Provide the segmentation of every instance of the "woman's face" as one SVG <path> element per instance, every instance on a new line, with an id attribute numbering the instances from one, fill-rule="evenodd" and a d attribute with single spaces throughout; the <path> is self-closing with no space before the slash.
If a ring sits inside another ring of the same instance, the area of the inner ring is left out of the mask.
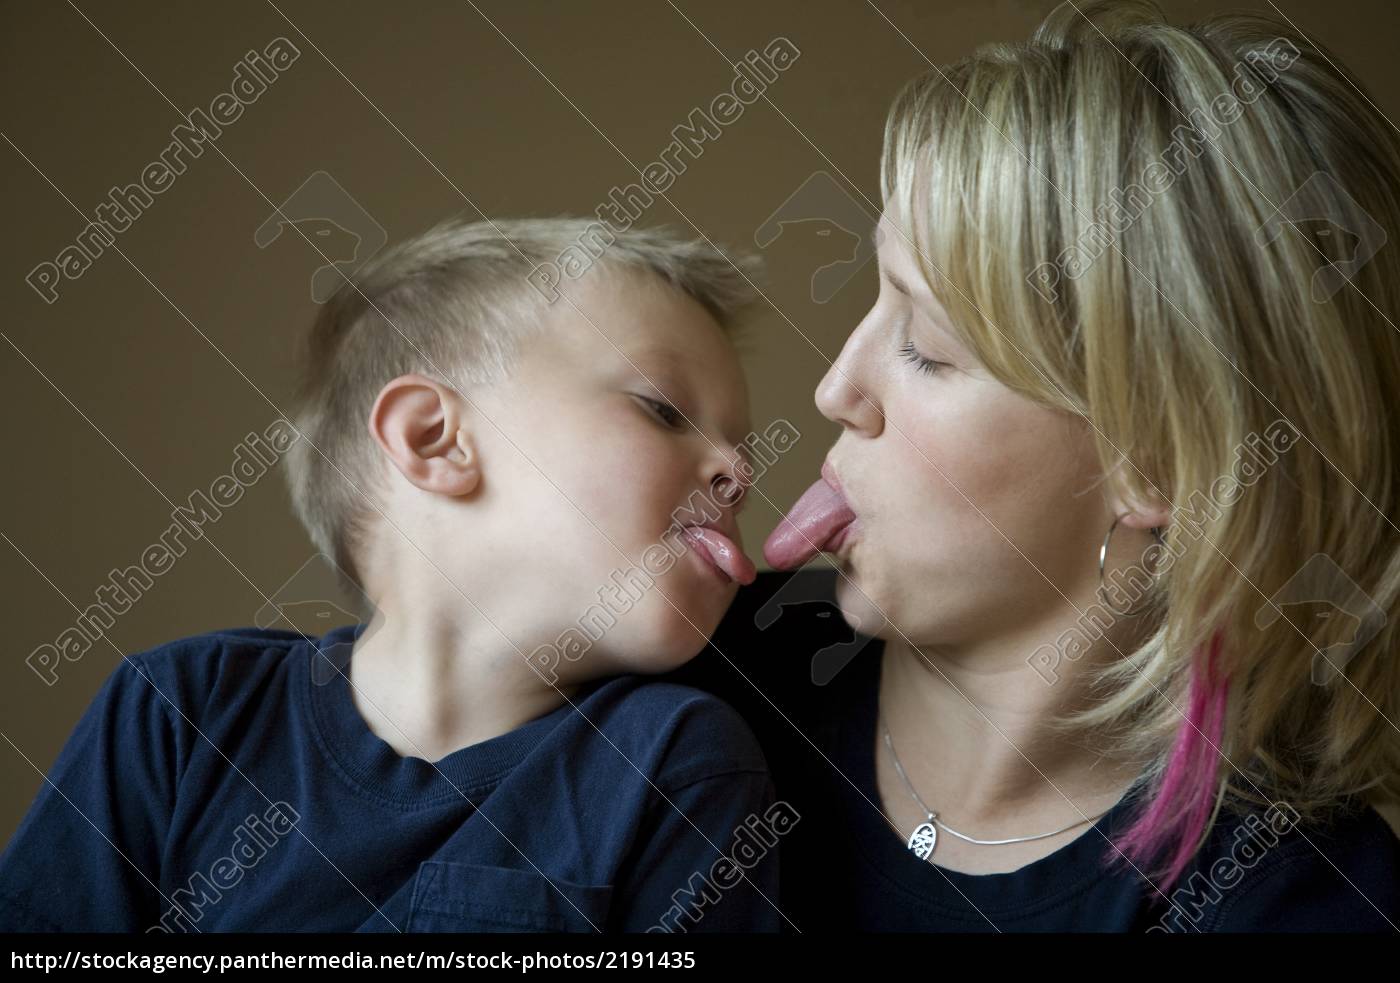
<path id="1" fill-rule="evenodd" d="M 909 242 L 887 216 L 881 218 L 879 296 L 817 389 L 816 402 L 822 413 L 845 429 L 827 458 L 857 518 L 839 549 L 838 602 L 848 622 L 868 634 L 956 651 L 974 646 L 982 638 L 1020 632 L 1027 636 L 1027 653 L 1048 639 L 1038 635 L 1092 602 L 1098 584 L 1097 551 L 1112 520 L 1089 427 L 1082 419 L 1033 403 L 994 380 L 957 338 L 919 271 Z"/>

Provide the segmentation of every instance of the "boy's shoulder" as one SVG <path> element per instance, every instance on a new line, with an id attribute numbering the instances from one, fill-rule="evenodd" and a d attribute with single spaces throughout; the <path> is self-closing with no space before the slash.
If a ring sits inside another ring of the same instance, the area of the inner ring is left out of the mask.
<path id="1" fill-rule="evenodd" d="M 648 758 L 654 762 L 653 776 L 672 789 L 696 781 L 737 772 L 767 772 L 768 766 L 756 736 L 741 714 L 722 698 L 699 688 L 660 677 L 625 675 L 603 680 L 576 703 L 584 730 L 595 730 L 631 759 Z"/>
<path id="2" fill-rule="evenodd" d="M 865 697 L 869 674 L 858 671 L 868 665 L 883 643 L 855 631 L 846 621 L 836 601 L 837 574 L 834 570 L 805 568 L 794 573 L 762 571 L 751 585 L 741 588 L 705 651 L 667 677 L 716 694 L 737 708 L 755 728 L 766 746 L 796 740 L 799 749 L 846 717 L 853 702 Z"/>
<path id="3" fill-rule="evenodd" d="M 232 627 L 181 637 L 157 644 L 128 656 L 128 660 L 155 669 L 196 669 L 226 659 L 244 660 L 262 655 L 274 658 L 283 657 L 297 644 L 308 641 L 307 637 L 298 632 L 252 627 Z"/>
<path id="4" fill-rule="evenodd" d="M 233 627 L 173 639 L 123 657 L 110 676 L 114 685 L 129 683 L 132 673 L 148 681 L 158 693 L 171 699 L 207 694 L 234 680 L 245 682 L 266 676 L 283 668 L 292 649 L 307 640 L 301 633 L 252 627 Z M 176 705 L 189 705 L 183 700 Z"/>

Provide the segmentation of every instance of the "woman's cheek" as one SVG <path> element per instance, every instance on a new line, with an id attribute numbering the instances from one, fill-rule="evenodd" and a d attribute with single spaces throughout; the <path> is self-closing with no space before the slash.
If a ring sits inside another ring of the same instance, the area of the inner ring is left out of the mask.
<path id="1" fill-rule="evenodd" d="M 919 420 L 906 433 L 909 442 L 895 435 L 905 452 L 898 471 L 902 480 L 890 484 L 900 499 L 887 507 L 888 514 L 903 516 L 914 530 L 931 527 L 945 536 L 957 534 L 959 526 L 971 519 L 981 521 L 976 508 L 971 503 L 985 501 L 984 493 L 996 484 L 997 457 L 957 413 L 950 413 L 938 420 Z M 922 543 L 927 537 L 917 534 L 912 538 Z"/>

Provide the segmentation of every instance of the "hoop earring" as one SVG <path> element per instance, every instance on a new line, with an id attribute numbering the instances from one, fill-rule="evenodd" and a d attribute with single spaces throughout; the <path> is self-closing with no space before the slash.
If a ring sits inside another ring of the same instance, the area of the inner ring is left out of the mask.
<path id="1" fill-rule="evenodd" d="M 1122 516 L 1115 516 L 1104 539 L 1099 552 L 1098 565 L 1099 580 L 1098 593 L 1101 600 L 1113 613 L 1125 617 L 1136 617 L 1145 611 L 1152 603 L 1150 598 L 1136 608 L 1125 611 L 1119 610 L 1110 603 L 1104 590 L 1104 574 L 1106 558 L 1109 542 Z M 1153 527 L 1151 530 L 1155 543 L 1164 545 L 1164 541 L 1161 535 L 1161 527 Z"/>

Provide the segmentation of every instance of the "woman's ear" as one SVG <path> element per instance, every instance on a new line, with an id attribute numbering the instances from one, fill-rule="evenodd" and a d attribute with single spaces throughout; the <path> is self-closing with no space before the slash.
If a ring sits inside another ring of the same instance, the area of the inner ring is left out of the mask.
<path id="1" fill-rule="evenodd" d="M 1121 525 L 1134 529 L 1147 530 L 1167 527 L 1170 522 L 1172 509 L 1170 503 L 1150 488 L 1148 500 L 1142 500 L 1122 492 L 1110 474 L 1107 492 L 1108 504 L 1113 514 L 1118 517 Z M 1120 467 L 1126 463 L 1120 461 Z"/>
<path id="2" fill-rule="evenodd" d="M 1168 526 L 1170 518 L 1170 509 L 1164 507 L 1160 508 L 1138 509 L 1117 513 L 1121 516 L 1120 524 L 1134 529 L 1147 530 L 1164 528 Z"/>
<path id="3" fill-rule="evenodd" d="M 450 387 L 420 374 L 409 374 L 393 379 L 382 388 L 370 412 L 368 426 L 371 435 L 405 478 L 415 486 L 426 491 L 457 497 L 474 492 L 481 480 L 480 461 L 460 409 L 460 399 Z"/>

